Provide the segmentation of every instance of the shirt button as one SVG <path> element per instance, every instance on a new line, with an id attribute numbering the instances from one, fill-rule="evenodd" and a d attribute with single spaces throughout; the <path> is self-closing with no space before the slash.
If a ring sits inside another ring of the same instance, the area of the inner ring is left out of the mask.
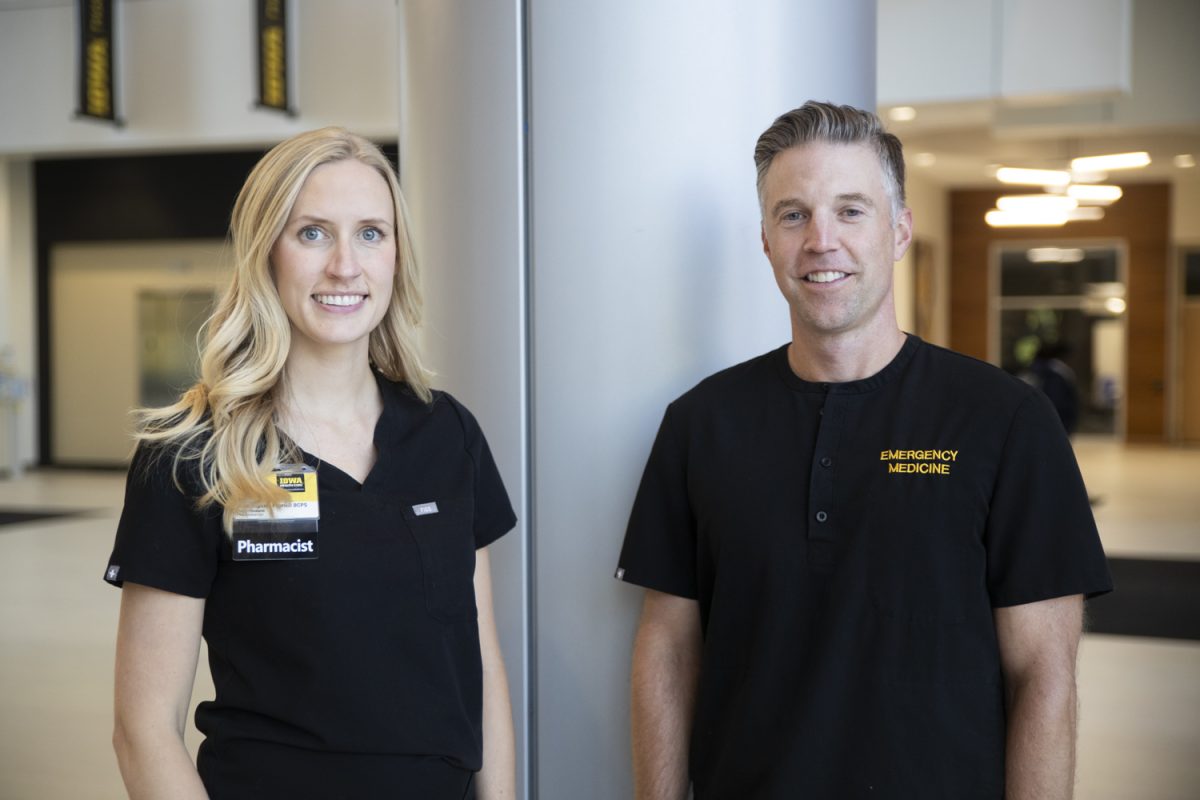
<path id="1" fill-rule="evenodd" d="M 815 516 L 817 521 L 822 523 L 826 521 L 828 517 L 827 513 L 824 511 L 818 511 Z"/>
<path id="2" fill-rule="evenodd" d="M 821 458 L 820 465 L 827 468 L 832 465 L 832 459 L 827 456 Z"/>

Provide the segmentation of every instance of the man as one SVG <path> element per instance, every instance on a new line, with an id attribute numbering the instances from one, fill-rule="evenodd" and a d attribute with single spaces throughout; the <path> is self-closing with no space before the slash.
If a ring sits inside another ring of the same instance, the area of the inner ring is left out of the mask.
<path id="1" fill-rule="evenodd" d="M 898 329 L 893 302 L 893 266 L 912 242 L 901 146 L 872 113 L 812 101 L 780 118 L 760 137 L 755 153 L 765 252 L 791 312 L 792 340 L 785 347 L 712 376 L 668 406 L 635 501 L 617 576 L 647 588 L 633 659 L 633 748 L 638 800 L 680 800 L 692 782 L 697 800 L 800 798 L 974 798 L 1058 800 L 1072 793 L 1076 701 L 1074 676 L 1084 597 L 1110 590 L 1110 579 L 1073 453 L 1052 408 L 1033 388 L 981 362 L 924 343 Z"/>

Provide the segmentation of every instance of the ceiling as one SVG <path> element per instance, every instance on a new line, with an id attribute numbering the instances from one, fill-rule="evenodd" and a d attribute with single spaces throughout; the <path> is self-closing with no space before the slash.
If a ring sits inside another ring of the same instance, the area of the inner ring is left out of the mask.
<path id="1" fill-rule="evenodd" d="M 1041 129 L 1000 124 L 997 120 L 1014 109 L 1010 102 L 1002 108 L 996 101 L 915 105 L 916 117 L 910 121 L 891 121 L 888 106 L 879 109 L 890 130 L 902 139 L 910 176 L 949 188 L 997 186 L 992 176 L 997 165 L 1064 170 L 1072 157 L 1147 150 L 1153 163 L 1144 169 L 1110 173 L 1108 182 L 1135 181 L 1200 181 L 1200 168 L 1183 169 L 1174 165 L 1174 156 L 1187 153 L 1200 161 L 1200 126 L 1187 124 L 1114 128 L 1092 125 L 1077 127 L 1063 126 Z M 933 154 L 923 158 L 918 154 Z"/>

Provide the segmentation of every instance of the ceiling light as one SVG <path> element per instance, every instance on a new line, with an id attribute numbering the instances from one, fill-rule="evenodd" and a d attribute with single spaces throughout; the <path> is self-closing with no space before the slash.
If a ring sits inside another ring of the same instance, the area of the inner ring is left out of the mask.
<path id="1" fill-rule="evenodd" d="M 1192 168 L 1196 166 L 1196 161 L 1193 155 L 1189 154 L 1180 154 L 1175 156 L 1173 160 L 1174 166 L 1181 168 Z"/>
<path id="2" fill-rule="evenodd" d="M 1026 169 L 1002 167 L 996 170 L 996 179 L 1004 183 L 1043 186 L 1065 186 L 1070 183 L 1070 173 L 1060 170 Z"/>
<path id="3" fill-rule="evenodd" d="M 1067 216 L 1070 221 L 1096 221 L 1102 219 L 1105 215 L 1105 209 L 1099 206 L 1084 206 L 1067 211 Z"/>
<path id="4" fill-rule="evenodd" d="M 1145 167 L 1151 163 L 1150 156 L 1146 151 L 1135 152 L 1089 157 L 1076 158 L 1071 161 L 1071 169 L 1078 172 L 1103 171 L 1137 168 Z"/>
<path id="5" fill-rule="evenodd" d="M 1081 203 L 1093 203 L 1108 204 L 1116 201 L 1122 196 L 1123 192 L 1119 186 L 1105 185 L 1080 185 L 1074 184 L 1067 187 L 1066 192 L 1067 196 L 1073 198 Z"/>
<path id="6" fill-rule="evenodd" d="M 1027 210 L 1032 211 L 1058 211 L 1065 212 L 1078 207 L 1078 200 L 1062 195 L 1036 194 L 1028 194 L 1024 195 L 1011 195 L 999 197 L 996 202 L 996 208 L 1002 211 L 1010 211 L 1019 212 Z"/>
<path id="7" fill-rule="evenodd" d="M 1122 314 L 1126 309 L 1127 305 L 1125 300 L 1119 297 L 1109 297 L 1104 302 L 1104 307 L 1110 312 L 1114 314 Z"/>
<path id="8" fill-rule="evenodd" d="M 994 209 L 985 213 L 985 222 L 992 227 L 1025 227 L 1062 226 L 1068 221 L 1068 211 L 1006 211 Z"/>
<path id="9" fill-rule="evenodd" d="M 1085 256 L 1084 250 L 1080 248 L 1041 247 L 1043 248 L 1033 248 L 1026 251 L 1026 259 L 1034 263 L 1077 263 L 1082 261 Z"/>
<path id="10" fill-rule="evenodd" d="M 936 156 L 934 153 L 926 152 L 915 153 L 913 157 L 913 162 L 915 166 L 922 167 L 932 167 L 936 162 Z"/>
<path id="11" fill-rule="evenodd" d="M 1100 183 L 1108 178 L 1107 173 L 1102 171 L 1080 171 L 1071 169 L 1072 182 L 1076 183 L 1089 184 Z"/>
<path id="12" fill-rule="evenodd" d="M 891 109 L 888 113 L 889 119 L 896 122 L 906 122 L 915 119 L 917 114 L 916 109 L 910 106 L 898 106 Z"/>

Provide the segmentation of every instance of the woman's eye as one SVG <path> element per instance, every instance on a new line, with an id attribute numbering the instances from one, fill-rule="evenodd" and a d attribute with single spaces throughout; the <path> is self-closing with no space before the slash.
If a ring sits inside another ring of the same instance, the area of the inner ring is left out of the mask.
<path id="1" fill-rule="evenodd" d="M 378 228 L 370 227 L 363 230 L 361 235 L 364 240 L 368 242 L 379 242 L 383 237 L 382 233 Z"/>
<path id="2" fill-rule="evenodd" d="M 314 226 L 306 226 L 300 230 L 300 238 L 305 241 L 319 241 L 323 236 L 323 232 L 318 228 Z"/>

